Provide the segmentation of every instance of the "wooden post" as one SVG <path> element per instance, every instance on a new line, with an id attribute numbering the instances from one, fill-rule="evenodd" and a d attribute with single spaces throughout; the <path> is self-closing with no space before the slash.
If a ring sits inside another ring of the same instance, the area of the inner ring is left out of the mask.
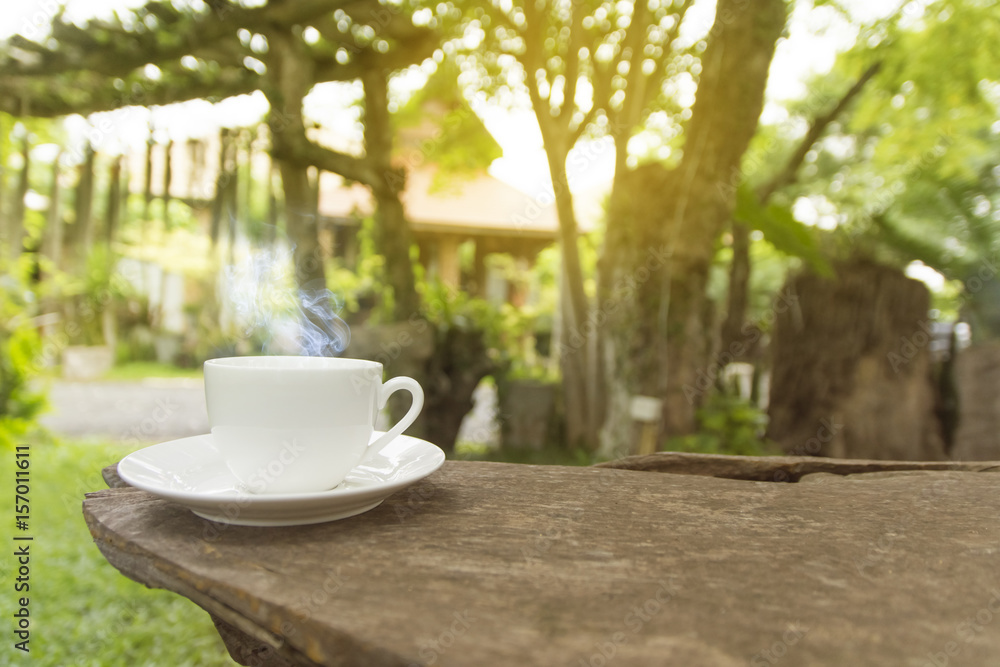
<path id="1" fill-rule="evenodd" d="M 168 140 L 164 150 L 164 155 L 163 162 L 164 166 L 162 192 L 162 200 L 163 204 L 162 208 L 163 216 L 164 229 L 170 229 L 171 225 L 169 209 L 171 198 L 170 188 L 172 179 L 172 164 L 173 140 Z"/>
<path id="2" fill-rule="evenodd" d="M 472 294 L 476 297 L 482 298 L 486 298 L 487 269 L 485 261 L 487 255 L 490 251 L 488 237 L 478 237 L 475 241 L 475 247 L 473 277 L 474 282 Z"/>
<path id="3" fill-rule="evenodd" d="M 150 128 L 150 134 L 146 144 L 144 175 L 143 191 L 144 199 L 144 204 L 142 226 L 143 236 L 150 220 L 150 215 L 151 205 L 153 197 L 152 192 L 152 175 L 153 161 L 152 157 L 154 144 L 152 128 Z"/>
<path id="4" fill-rule="evenodd" d="M 105 241 L 109 248 L 113 241 L 120 222 L 121 200 L 121 184 L 123 156 L 120 156 L 112 162 L 110 169 L 106 218 L 105 237 Z"/>
<path id="5" fill-rule="evenodd" d="M 214 248 L 219 241 L 223 219 L 229 212 L 227 208 L 229 185 L 232 178 L 231 170 L 231 146 L 232 142 L 230 130 L 226 128 L 221 128 L 220 135 L 219 162 L 212 211 L 210 231 L 211 244 Z"/>
<path id="6" fill-rule="evenodd" d="M 15 260 L 19 258 L 23 250 L 23 243 L 27 210 L 24 201 L 30 185 L 30 134 L 26 131 L 22 141 L 23 166 L 19 175 L 17 188 L 9 228 L 10 257 Z"/>
<path id="7" fill-rule="evenodd" d="M 93 244 L 92 215 L 94 187 L 94 172 L 96 156 L 94 148 L 87 142 L 85 161 L 78 168 L 79 176 L 76 191 L 75 214 L 75 231 L 74 235 L 83 252 L 81 258 L 85 259 Z"/>
<path id="8" fill-rule="evenodd" d="M 268 211 L 267 226 L 264 238 L 267 245 L 272 246 L 276 241 L 279 222 L 280 209 L 278 198 L 277 190 L 274 183 L 277 176 L 274 164 L 269 159 L 269 163 L 267 175 L 268 205 Z"/>
<path id="9" fill-rule="evenodd" d="M 240 178 L 241 184 L 241 200 L 238 210 L 246 227 L 251 228 L 253 217 L 253 192 L 254 188 L 253 177 L 253 146 L 254 136 L 253 132 L 248 130 L 245 136 L 245 151 L 243 155 L 245 162 L 242 166 Z"/>
<path id="10" fill-rule="evenodd" d="M 238 228 L 241 220 L 240 199 L 240 190 L 243 177 L 241 166 L 241 157 L 242 153 L 241 146 L 246 136 L 242 131 L 234 135 L 231 147 L 231 168 L 229 181 L 226 189 L 227 233 L 229 264 L 233 264 L 235 260 L 234 253 Z"/>
<path id="11" fill-rule="evenodd" d="M 187 180 L 186 189 L 182 196 L 190 200 L 194 200 L 198 198 L 197 194 L 200 190 L 199 186 L 201 177 L 201 142 L 196 139 L 189 139 L 186 143 Z"/>
<path id="12" fill-rule="evenodd" d="M 53 162 L 51 174 L 52 183 L 49 198 L 49 205 L 42 249 L 42 254 L 50 260 L 57 270 L 60 265 L 62 256 L 63 236 L 63 222 L 61 211 L 60 163 L 62 154 L 61 150 Z"/>
<path id="13" fill-rule="evenodd" d="M 131 169 L 129 161 L 128 153 L 123 153 L 121 160 L 121 180 L 119 205 L 120 209 L 119 218 L 119 227 L 124 227 L 129 219 L 129 209 L 128 209 L 131 184 Z"/>
<path id="14" fill-rule="evenodd" d="M 438 241 L 438 270 L 441 281 L 446 285 L 457 288 L 460 284 L 460 266 L 458 249 L 459 247 L 459 242 L 457 237 L 450 235 L 442 235 Z"/>

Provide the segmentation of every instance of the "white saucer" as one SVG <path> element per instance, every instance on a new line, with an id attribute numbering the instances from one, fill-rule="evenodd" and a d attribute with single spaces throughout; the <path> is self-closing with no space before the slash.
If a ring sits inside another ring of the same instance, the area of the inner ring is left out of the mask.
<path id="1" fill-rule="evenodd" d="M 223 461 L 210 433 L 157 444 L 130 454 L 118 464 L 118 474 L 127 484 L 187 507 L 200 517 L 223 523 L 252 526 L 285 526 L 321 523 L 354 516 L 374 508 L 395 492 L 412 484 L 436 471 L 445 461 L 444 451 L 429 442 L 405 435 L 399 436 L 375 455 L 368 457 L 350 473 L 343 483 L 329 491 L 295 494 L 254 494 L 239 488 L 238 482 Z"/>

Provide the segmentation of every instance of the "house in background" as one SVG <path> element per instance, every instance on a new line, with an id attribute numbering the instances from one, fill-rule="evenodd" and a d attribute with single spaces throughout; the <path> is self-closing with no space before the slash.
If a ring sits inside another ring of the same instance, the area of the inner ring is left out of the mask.
<path id="1" fill-rule="evenodd" d="M 510 254 L 525 274 L 533 266 L 540 252 L 558 241 L 558 217 L 550 196 L 535 198 L 482 171 L 470 176 L 457 177 L 443 184 L 439 183 L 433 165 L 409 171 L 401 197 L 419 253 L 419 260 L 429 276 L 480 297 L 522 305 L 529 295 L 522 285 L 508 280 L 498 268 L 489 265 L 485 258 L 494 253 Z M 337 174 L 325 173 L 321 176 L 318 208 L 322 227 L 333 231 L 325 242 L 332 245 L 332 253 L 350 265 L 357 254 L 357 236 L 361 219 L 373 213 L 373 201 L 368 188 L 355 184 L 347 186 Z M 593 229 L 595 203 L 591 198 L 579 201 L 581 212 L 580 233 Z M 460 250 L 466 242 L 474 245 L 472 271 L 463 276 Z"/>

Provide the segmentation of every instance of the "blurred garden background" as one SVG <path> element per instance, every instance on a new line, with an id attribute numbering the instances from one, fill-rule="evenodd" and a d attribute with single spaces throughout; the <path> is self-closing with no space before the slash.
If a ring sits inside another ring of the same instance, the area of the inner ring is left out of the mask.
<path id="1" fill-rule="evenodd" d="M 653 451 L 918 460 L 1000 460 L 1000 78 L 1000 8 L 989 0 L 564 0 L 467 2 L 292 0 L 40 1 L 10 7 L 0 25 L 0 450 L 31 444 L 37 578 L 32 660 L 41 665 L 231 665 L 206 615 L 176 596 L 143 589 L 118 575 L 93 547 L 78 508 L 84 492 L 103 488 L 99 470 L 141 446 L 207 431 L 200 368 L 208 358 L 252 354 L 344 355 L 378 360 L 393 374 L 417 377 L 428 395 L 422 417 L 410 432 L 439 445 L 452 457 L 579 465 Z"/>

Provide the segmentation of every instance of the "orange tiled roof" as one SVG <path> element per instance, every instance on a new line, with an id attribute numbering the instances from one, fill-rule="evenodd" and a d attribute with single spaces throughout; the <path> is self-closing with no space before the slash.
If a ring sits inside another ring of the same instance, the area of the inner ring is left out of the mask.
<path id="1" fill-rule="evenodd" d="M 434 180 L 435 170 L 431 168 L 409 170 L 405 189 L 401 196 L 409 220 L 414 231 L 446 233 L 451 232 L 472 235 L 525 236 L 539 238 L 557 238 L 558 222 L 555 207 L 548 197 L 535 198 L 483 172 L 472 177 L 460 177 L 441 188 Z M 329 217 L 344 218 L 370 214 L 373 208 L 369 189 L 357 184 L 345 188 L 342 180 L 337 174 L 323 173 L 319 205 L 319 214 Z"/>

